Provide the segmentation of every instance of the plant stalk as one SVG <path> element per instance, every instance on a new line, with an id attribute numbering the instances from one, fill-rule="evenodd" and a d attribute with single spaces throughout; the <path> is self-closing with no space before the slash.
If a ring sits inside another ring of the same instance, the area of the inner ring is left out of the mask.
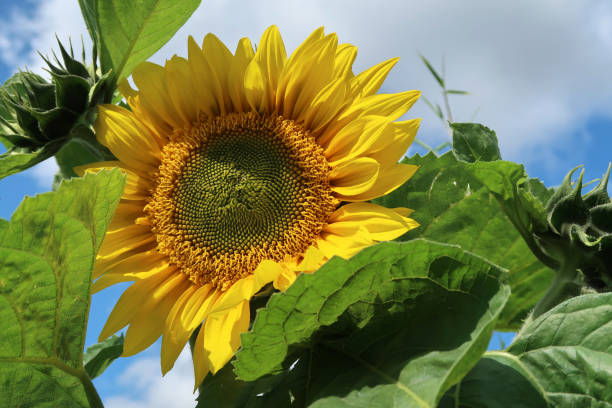
<path id="1" fill-rule="evenodd" d="M 531 319 L 534 319 L 553 308 L 565 300 L 578 294 L 579 294 L 579 287 L 576 283 L 576 279 L 578 275 L 575 262 L 569 262 L 566 260 L 556 272 L 555 277 L 552 283 L 545 294 L 536 305 L 531 315 Z"/>

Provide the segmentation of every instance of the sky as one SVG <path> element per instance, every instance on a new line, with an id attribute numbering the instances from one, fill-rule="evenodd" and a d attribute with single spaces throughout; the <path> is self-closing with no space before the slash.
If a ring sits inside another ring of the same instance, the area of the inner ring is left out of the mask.
<path id="1" fill-rule="evenodd" d="M 185 56 L 189 34 L 200 41 L 206 33 L 213 32 L 232 49 L 241 37 L 250 37 L 256 44 L 265 28 L 272 24 L 278 25 L 289 53 L 312 31 L 322 25 L 330 32 L 337 32 L 341 42 L 348 42 L 360 47 L 353 71 L 358 72 L 384 60 L 397 56 L 401 58 L 383 86 L 382 93 L 418 89 L 430 100 L 442 103 L 439 87 L 418 58 L 421 52 L 439 69 L 444 62 L 447 87 L 470 91 L 469 96 L 451 96 L 454 121 L 479 121 L 496 131 L 503 158 L 524 164 L 529 175 L 540 178 L 548 186 L 558 185 L 567 171 L 581 164 L 586 165 L 585 180 L 601 177 L 612 158 L 612 82 L 609 75 L 612 64 L 612 3 L 606 0 L 525 0 L 494 2 L 488 0 L 430 1 L 290 0 L 205 0 L 192 17 L 151 60 L 160 64 L 175 54 Z M 46 54 L 56 47 L 54 33 L 64 42 L 70 37 L 76 45 L 83 36 L 87 48 L 90 43 L 76 0 L 0 0 L 0 83 L 22 67 L 44 74 L 36 49 Z M 181 407 L 194 405 L 191 390 L 193 378 L 189 352 L 183 353 L 174 369 L 161 381 L 159 365 L 159 342 L 138 356 L 120 360 L 95 382 L 108 408 Z M 24 196 L 48 191 L 57 167 L 52 159 L 27 171 L 0 181 L 0 217 L 8 219 Z M 87 335 L 87 345 L 93 344 L 114 303 L 126 286 L 118 286 L 94 295 Z M 443 123 L 419 101 L 405 118 L 423 117 L 418 138 L 428 144 L 437 145 L 450 139 Z"/>

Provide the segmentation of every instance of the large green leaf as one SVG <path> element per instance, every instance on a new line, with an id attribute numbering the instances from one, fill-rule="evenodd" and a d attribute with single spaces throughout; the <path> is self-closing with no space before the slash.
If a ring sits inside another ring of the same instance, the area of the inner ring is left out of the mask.
<path id="1" fill-rule="evenodd" d="M 422 237 L 437 241 L 460 245 L 463 248 L 484 257 L 494 263 L 508 269 L 512 295 L 495 327 L 499 330 L 517 330 L 529 312 L 545 292 L 552 279 L 554 272 L 542 264 L 531 252 L 525 242 L 500 207 L 496 199 L 470 171 L 472 165 L 460 162 L 450 152 L 439 157 L 432 153 L 422 157 L 418 155 L 405 159 L 404 162 L 420 166 L 415 175 L 402 186 L 390 194 L 375 201 L 380 204 L 389 207 L 407 207 L 415 209 L 413 217 L 421 226 L 409 232 L 399 239 L 406 240 Z M 536 179 L 532 183 L 542 185 Z"/>
<path id="2" fill-rule="evenodd" d="M 464 379 L 444 397 L 442 407 L 543 407 L 548 406 L 561 408 L 572 407 L 612 407 L 612 293 L 584 295 L 570 299 L 547 312 L 523 328 L 511 346 L 505 351 L 487 352 L 484 357 Z M 461 403 L 450 404 L 456 400 Z"/>
<path id="3" fill-rule="evenodd" d="M 89 31 L 93 35 L 99 34 L 101 43 L 100 56 L 103 73 L 113 69 L 117 79 L 129 76 L 136 65 L 146 60 L 165 44 L 187 20 L 200 4 L 201 0 L 145 0 L 135 1 L 113 0 L 80 0 L 81 9 L 86 19 Z M 96 25 L 90 20 L 95 9 Z"/>
<path id="4" fill-rule="evenodd" d="M 496 320 L 509 295 L 509 289 L 497 279 L 504 271 L 457 247 L 421 240 L 403 243 L 384 243 L 364 250 L 349 260 L 333 258 L 314 274 L 301 276 L 285 293 L 273 295 L 265 308 L 259 310 L 251 331 L 242 336 L 242 347 L 233 363 L 239 379 L 251 381 L 275 375 L 278 382 L 267 392 L 259 392 L 259 400 L 292 401 L 297 406 L 330 407 L 334 406 L 367 407 L 407 406 L 434 407 L 445 391 L 458 381 L 472 368 L 486 348 Z"/>
<path id="5" fill-rule="evenodd" d="M 85 330 L 89 306 L 89 294 L 94 257 L 123 189 L 124 178 L 120 171 L 114 170 L 63 183 L 57 192 L 26 198 L 13 215 L 10 222 L 2 221 L 0 225 L 0 390 L 0 407 L 75 407 L 102 406 L 82 363 Z"/>

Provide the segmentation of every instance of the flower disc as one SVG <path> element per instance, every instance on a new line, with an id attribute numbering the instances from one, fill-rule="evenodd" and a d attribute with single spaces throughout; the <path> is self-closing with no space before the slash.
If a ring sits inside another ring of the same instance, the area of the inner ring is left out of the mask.
<path id="1" fill-rule="evenodd" d="M 321 148 L 307 131 L 293 121 L 277 116 L 260 116 L 254 113 L 242 113 L 198 122 L 194 127 L 177 133 L 163 149 L 160 169 L 153 195 L 145 209 L 150 218 L 161 252 L 166 254 L 196 285 L 210 283 L 224 289 L 239 279 L 254 271 L 258 264 L 265 259 L 280 260 L 303 253 L 315 240 L 339 201 L 333 197 L 329 182 L 330 167 Z"/>

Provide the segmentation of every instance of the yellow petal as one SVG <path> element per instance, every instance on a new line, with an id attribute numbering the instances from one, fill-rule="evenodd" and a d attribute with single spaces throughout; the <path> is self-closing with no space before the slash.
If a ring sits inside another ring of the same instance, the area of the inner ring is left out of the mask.
<path id="1" fill-rule="evenodd" d="M 191 72 L 191 76 L 193 79 L 193 89 L 198 106 L 198 111 L 203 113 L 209 117 L 219 115 L 220 111 L 213 89 L 214 84 L 210 84 L 210 80 L 211 72 L 207 61 L 202 51 L 190 35 L 188 41 L 188 60 L 190 64 Z"/>
<path id="2" fill-rule="evenodd" d="M 173 327 L 178 315 L 182 312 L 187 302 L 194 297 L 195 293 L 201 288 L 191 284 L 177 299 L 171 309 L 165 321 L 164 333 L 162 338 L 161 357 L 161 361 L 162 375 L 165 375 L 173 366 L 176 360 L 185 346 L 186 342 L 191 334 L 191 332 L 188 333 L 184 330 L 177 329 L 177 327 Z M 179 341 L 186 335 L 187 336 L 183 342 Z"/>
<path id="3" fill-rule="evenodd" d="M 330 182 L 331 188 L 341 200 L 348 197 L 360 194 L 367 191 L 372 188 L 377 179 L 380 167 L 379 163 L 374 159 L 362 157 L 339 165 L 333 168 L 330 173 Z"/>
<path id="4" fill-rule="evenodd" d="M 174 56 L 165 64 L 168 94 L 176 112 L 182 120 L 182 126 L 190 126 L 198 117 L 198 104 L 195 98 L 196 94 L 193 91 L 193 80 L 189 63 L 186 59 Z"/>
<path id="5" fill-rule="evenodd" d="M 140 308 L 145 304 L 151 304 L 156 301 L 150 294 L 157 292 L 159 297 L 160 292 L 167 288 L 167 281 L 172 279 L 173 275 L 177 275 L 176 270 L 168 269 L 149 278 L 134 283 L 123 293 L 117 302 L 104 326 L 99 337 L 99 341 L 103 340 L 124 327 L 129 324 Z"/>
<path id="6" fill-rule="evenodd" d="M 214 374 L 224 366 L 231 358 L 240 345 L 240 333 L 245 332 L 248 328 L 250 314 L 249 301 L 244 301 L 228 310 L 223 316 L 211 316 L 204 322 L 204 349 L 207 354 L 210 371 Z"/>
<path id="7" fill-rule="evenodd" d="M 209 82 L 219 106 L 220 114 L 225 114 L 227 113 L 231 103 L 228 90 L 228 68 L 231 64 L 233 57 L 228 48 L 214 35 L 209 33 L 205 36 L 202 47 L 202 50 L 208 64 L 210 73 Z"/>
<path id="8" fill-rule="evenodd" d="M 255 275 L 253 291 L 251 296 L 258 292 L 262 287 L 271 282 L 282 272 L 282 267 L 278 263 L 271 260 L 263 260 L 258 266 L 254 273 L 254 277 Z"/>
<path id="9" fill-rule="evenodd" d="M 310 246 L 305 252 L 302 260 L 297 266 L 296 270 L 306 272 L 310 272 L 314 271 L 320 267 L 325 261 L 325 256 L 320 250 L 313 246 Z"/>
<path id="10" fill-rule="evenodd" d="M 336 255 L 347 259 L 366 247 L 376 242 L 370 238 L 368 231 L 363 226 L 357 225 L 345 226 L 342 229 L 338 228 L 333 232 L 329 232 L 324 230 L 321 234 L 321 238 L 317 241 L 317 246 L 327 259 L 329 259 Z"/>
<path id="11" fill-rule="evenodd" d="M 297 118 L 301 116 L 312 102 L 315 96 L 328 84 L 334 80 L 333 76 L 334 63 L 337 46 L 337 37 L 334 33 L 319 40 L 310 49 L 306 49 L 297 57 L 292 56 L 285 74 L 287 78 L 284 93 L 277 98 L 277 106 L 284 116 L 290 118 Z"/>
<path id="12" fill-rule="evenodd" d="M 249 38 L 242 38 L 238 44 L 235 55 L 232 60 L 229 70 L 230 71 L 228 79 L 228 90 L 233 106 L 235 112 L 244 112 L 248 107 L 248 101 L 247 101 L 244 89 L 244 79 L 246 68 L 255 55 Z"/>
<path id="13" fill-rule="evenodd" d="M 348 82 L 343 78 L 339 78 L 330 83 L 326 86 L 313 98 L 311 106 L 307 109 L 303 111 L 298 121 L 303 120 L 305 127 L 309 129 L 312 133 L 316 133 L 320 129 L 328 124 L 329 121 L 333 118 L 344 108 L 345 104 L 346 95 L 348 91 Z"/>
<path id="14" fill-rule="evenodd" d="M 157 142 L 160 147 L 162 147 L 169 142 L 169 137 L 173 132 L 173 128 L 156 114 L 148 110 L 143 105 L 140 96 L 133 97 L 126 97 L 131 110 L 135 116 Z"/>
<path id="15" fill-rule="evenodd" d="M 85 165 L 75 166 L 73 169 L 77 175 L 82 176 L 88 173 L 92 173 L 94 174 L 100 171 L 105 169 L 107 170 L 111 170 L 122 165 L 120 161 L 106 161 L 104 162 L 98 162 L 90 163 Z M 122 168 L 122 172 L 126 169 Z"/>
<path id="16" fill-rule="evenodd" d="M 371 115 L 385 116 L 391 120 L 395 120 L 408 111 L 420 96 L 420 91 L 413 90 L 394 94 L 378 94 L 365 97 L 359 99 L 352 105 L 341 115 L 340 120 L 344 117 L 349 117 Z"/>
<path id="17" fill-rule="evenodd" d="M 290 56 L 290 60 L 300 59 L 304 53 L 311 49 L 317 41 L 324 37 L 324 27 L 321 26 L 316 29 L 298 46 Z"/>
<path id="18" fill-rule="evenodd" d="M 273 284 L 274 288 L 282 291 L 286 291 L 293 283 L 297 277 L 297 272 L 286 269 L 274 280 Z"/>
<path id="19" fill-rule="evenodd" d="M 203 321 L 207 317 L 209 312 L 219 296 L 219 292 L 213 289 L 211 285 L 205 285 L 200 287 L 194 292 L 178 300 L 176 305 L 171 311 L 165 323 L 166 324 L 165 335 L 162 341 L 162 374 L 170 370 L 191 335 Z"/>
<path id="20" fill-rule="evenodd" d="M 161 153 L 158 143 L 138 121 L 130 111 L 121 107 L 112 105 L 99 105 L 98 110 L 98 116 L 95 125 L 97 138 L 100 143 L 110 149 L 117 158 L 130 169 L 133 169 L 145 175 L 153 174 L 159 164 Z"/>
<path id="21" fill-rule="evenodd" d="M 351 160 L 372 150 L 376 150 L 378 145 L 385 143 L 387 139 L 392 139 L 394 132 L 394 128 L 390 126 L 390 120 L 383 116 L 365 116 L 352 121 L 345 126 L 327 142 L 321 138 L 319 142 L 324 146 L 325 155 L 332 166 Z"/>
<path id="22" fill-rule="evenodd" d="M 179 121 L 180 116 L 172 104 L 170 96 L 166 87 L 167 80 L 165 68 L 150 62 L 143 62 L 135 67 L 132 73 L 132 77 L 139 90 L 138 96 L 144 108 L 151 113 L 153 113 L 159 118 L 174 128 L 180 128 L 183 124 Z"/>
<path id="23" fill-rule="evenodd" d="M 194 389 L 194 393 L 198 387 L 210 371 L 210 367 L 208 358 L 204 348 L 205 326 L 203 325 L 200 330 L 198 334 L 194 345 L 192 354 L 193 358 L 194 372 L 195 384 Z"/>
<path id="24" fill-rule="evenodd" d="M 119 168 L 126 177 L 126 183 L 121 198 L 128 200 L 146 200 L 149 195 L 148 191 L 151 186 L 151 180 L 147 177 L 142 176 L 138 173 L 124 167 L 120 161 L 109 161 L 105 162 L 98 162 L 74 167 L 73 169 L 77 175 L 82 176 L 87 173 L 96 173 L 104 169 L 109 170 L 115 168 Z"/>
<path id="25" fill-rule="evenodd" d="M 111 233 L 106 233 L 97 257 L 104 258 L 116 257 L 132 249 L 154 241 L 155 237 L 151 232 L 149 227 L 134 224 L 121 229 L 116 230 Z"/>
<path id="26" fill-rule="evenodd" d="M 122 356 L 127 357 L 138 353 L 147 348 L 157 340 L 162 335 L 165 321 L 172 307 L 180 295 L 192 285 L 183 273 L 175 273 L 173 277 L 167 280 L 162 287 L 150 294 L 154 301 L 145 303 L 139 307 L 135 316 L 130 322 L 125 338 Z"/>
<path id="27" fill-rule="evenodd" d="M 244 89 L 246 98 L 249 105 L 253 111 L 261 113 L 269 110 L 267 94 L 267 88 L 262 71 L 258 62 L 253 59 L 246 68 L 244 76 Z"/>
<path id="28" fill-rule="evenodd" d="M 421 121 L 421 119 L 415 119 L 402 122 L 392 122 L 391 126 L 393 129 L 393 135 L 385 140 L 382 146 L 373 148 L 372 152 L 368 152 L 367 156 L 375 159 L 380 163 L 387 163 L 385 164 L 397 163 L 404 155 L 414 140 Z"/>
<path id="29" fill-rule="evenodd" d="M 353 195 L 349 197 L 344 197 L 344 201 L 350 201 L 354 202 L 361 201 L 367 201 L 387 194 L 394 190 L 398 187 L 405 183 L 408 179 L 412 177 L 418 168 L 418 166 L 403 164 L 395 164 L 381 169 L 378 178 L 371 188 L 364 192 L 359 194 Z"/>
<path id="30" fill-rule="evenodd" d="M 118 83 L 117 87 L 120 92 L 125 98 L 137 96 L 138 92 L 132 88 L 129 82 L 126 78 L 122 78 Z"/>
<path id="31" fill-rule="evenodd" d="M 366 97 L 364 96 L 374 95 L 380 88 L 393 66 L 398 62 L 399 58 L 392 58 L 366 70 L 356 76 L 352 81 L 351 92 L 354 97 L 359 96 Z"/>
<path id="32" fill-rule="evenodd" d="M 144 202 L 121 200 L 120 201 L 117 206 L 113 217 L 107 229 L 107 233 L 111 233 L 118 230 L 135 224 L 136 219 L 144 215 L 143 210 Z"/>
<path id="33" fill-rule="evenodd" d="M 214 305 L 210 313 L 216 315 L 224 313 L 229 309 L 242 302 L 248 300 L 262 288 L 266 284 L 274 281 L 279 274 L 282 273 L 282 267 L 277 263 L 271 260 L 263 260 L 258 266 L 253 274 L 242 279 L 235 283 L 225 292 L 220 296 L 218 301 Z"/>
<path id="34" fill-rule="evenodd" d="M 325 231 L 331 232 L 339 234 L 341 228 L 363 226 L 367 231 L 372 239 L 378 241 L 392 240 L 402 235 L 409 230 L 418 226 L 417 222 L 409 218 L 405 217 L 400 213 L 391 209 L 374 204 L 373 203 L 352 203 L 342 206 L 332 214 Z"/>
<path id="35" fill-rule="evenodd" d="M 137 280 L 145 278 L 159 272 L 168 267 L 167 257 L 159 252 L 156 250 L 142 251 L 132 253 L 128 253 L 127 256 L 112 258 L 112 262 L 105 263 L 97 262 L 94 267 L 93 278 L 98 278 L 103 274 L 124 275 L 130 280 Z"/>
<path id="36" fill-rule="evenodd" d="M 334 78 L 346 78 L 350 79 L 354 76 L 352 70 L 352 65 L 357 55 L 357 47 L 350 44 L 343 44 L 339 45 L 336 53 L 336 57 L 334 71 Z"/>
<path id="37" fill-rule="evenodd" d="M 270 26 L 263 34 L 256 53 L 253 59 L 247 68 L 245 75 L 245 86 L 252 95 L 247 97 L 251 106 L 256 110 L 261 112 L 262 109 L 269 112 L 273 109 L 275 103 L 280 74 L 287 60 L 285 48 L 277 26 Z"/>

